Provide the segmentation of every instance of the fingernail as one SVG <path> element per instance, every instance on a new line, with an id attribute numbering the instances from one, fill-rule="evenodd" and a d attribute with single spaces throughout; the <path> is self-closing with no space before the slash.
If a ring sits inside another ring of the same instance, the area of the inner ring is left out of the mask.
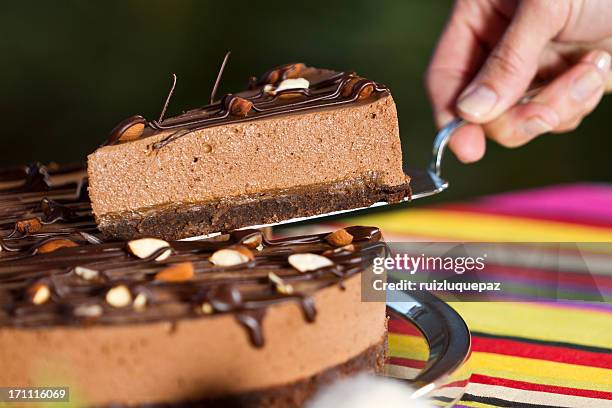
<path id="1" fill-rule="evenodd" d="M 611 57 L 609 53 L 604 51 L 600 51 L 595 57 L 594 62 L 598 69 L 605 73 L 607 73 L 610 68 L 611 61 Z"/>
<path id="2" fill-rule="evenodd" d="M 464 113 L 477 118 L 485 115 L 492 111 L 496 104 L 498 99 L 497 94 L 490 88 L 484 85 L 479 85 L 468 93 L 460 98 L 457 104 L 457 108 Z"/>
<path id="3" fill-rule="evenodd" d="M 554 127 L 540 117 L 533 117 L 524 122 L 520 127 L 520 131 L 528 137 L 533 138 L 537 136 L 551 131 Z"/>
<path id="4" fill-rule="evenodd" d="M 588 99 L 603 88 L 603 79 L 601 74 L 596 70 L 591 68 L 578 77 L 573 84 L 570 94 L 576 100 L 580 102 L 586 101 Z"/>

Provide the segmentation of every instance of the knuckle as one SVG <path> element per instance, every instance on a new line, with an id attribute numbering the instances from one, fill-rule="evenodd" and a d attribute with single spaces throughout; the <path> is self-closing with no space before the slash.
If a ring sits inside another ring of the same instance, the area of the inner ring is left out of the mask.
<path id="1" fill-rule="evenodd" d="M 527 142 L 527 137 L 517 132 L 513 132 L 511 135 L 497 140 L 500 145 L 506 148 L 516 148 L 521 146 Z"/>
<path id="2" fill-rule="evenodd" d="M 495 75 L 500 75 L 506 78 L 513 78 L 519 76 L 523 72 L 526 65 L 523 59 L 511 44 L 504 44 L 500 49 L 493 52 L 489 57 L 487 61 L 487 65 L 490 71 Z"/>
<path id="3" fill-rule="evenodd" d="M 564 133 L 571 132 L 575 130 L 580 127 L 581 123 L 582 123 L 583 117 L 574 120 L 563 124 L 556 129 L 555 129 L 553 133 Z"/>
<path id="4" fill-rule="evenodd" d="M 527 141 L 527 137 L 518 131 L 513 127 L 506 124 L 502 126 L 498 125 L 493 127 L 487 127 L 486 131 L 489 138 L 497 143 L 502 146 L 508 148 L 513 148 L 518 147 L 522 145 Z"/>

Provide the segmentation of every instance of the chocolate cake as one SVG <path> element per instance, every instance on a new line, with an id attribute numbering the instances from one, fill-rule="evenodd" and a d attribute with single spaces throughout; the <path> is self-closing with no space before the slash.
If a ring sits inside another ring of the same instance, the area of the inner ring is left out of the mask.
<path id="1" fill-rule="evenodd" d="M 360 275 L 385 248 L 378 228 L 352 227 L 326 234 L 274 239 L 265 238 L 258 230 L 234 231 L 211 240 L 171 241 L 150 238 L 121 241 L 105 240 L 95 224 L 88 199 L 83 167 L 35 166 L 0 171 L 0 384 L 20 387 L 49 385 L 70 387 L 71 402 L 76 406 L 116 406 L 299 407 L 324 383 L 358 372 L 380 370 L 384 359 L 386 327 L 385 304 L 361 301 Z"/>
<path id="2" fill-rule="evenodd" d="M 268 71 L 258 80 L 252 78 L 248 89 L 235 94 L 227 94 L 214 103 L 214 91 L 210 104 L 170 118 L 164 118 L 167 102 L 158 120 L 147 120 L 137 115 L 124 120 L 112 132 L 107 143 L 88 157 L 89 190 L 93 209 L 100 230 L 107 235 L 124 239 L 148 236 L 176 239 L 232 230 L 247 226 L 271 224 L 284 220 L 368 206 L 380 201 L 395 203 L 409 197 L 408 177 L 402 171 L 402 156 L 395 104 L 387 87 L 354 74 L 307 67 L 303 64 L 290 64 Z"/>

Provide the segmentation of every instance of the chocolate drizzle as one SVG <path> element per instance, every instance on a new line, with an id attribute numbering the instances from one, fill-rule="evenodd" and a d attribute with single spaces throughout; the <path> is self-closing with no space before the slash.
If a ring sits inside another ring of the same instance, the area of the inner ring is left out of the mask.
<path id="1" fill-rule="evenodd" d="M 162 120 L 147 122 L 142 138 L 158 135 L 163 132 L 167 135 L 148 146 L 153 150 L 158 150 L 172 142 L 198 130 L 230 123 L 249 121 L 313 110 L 331 108 L 343 105 L 372 101 L 389 94 L 388 88 L 371 80 L 362 78 L 353 73 L 337 72 L 309 67 L 300 63 L 284 65 L 267 72 L 258 80 L 250 79 L 249 89 L 235 94 L 227 94 L 219 101 L 212 101 L 220 80 L 218 76 L 211 99 L 211 103 L 201 108 L 193 109 L 175 117 Z M 309 81 L 308 89 L 287 89 L 272 93 L 268 87 L 274 87 L 286 79 L 303 78 Z M 126 120 L 114 129 L 107 144 L 113 144 L 119 142 L 118 129 L 127 129 Z M 231 108 L 236 105 L 236 100 L 250 104 L 248 111 L 237 113 Z M 226 54 L 219 74 L 221 74 L 229 54 Z M 133 116 L 131 124 L 135 124 L 134 120 L 141 117 Z"/>
<path id="2" fill-rule="evenodd" d="M 253 249 L 254 259 L 246 264 L 232 267 L 217 267 L 207 260 L 217 250 L 239 244 L 250 245 L 262 232 L 255 230 L 234 231 L 221 239 L 171 242 L 172 254 L 164 261 L 155 261 L 165 248 L 142 260 L 127 252 L 127 242 L 104 240 L 95 226 L 89 203 L 76 193 L 83 186 L 84 171 L 79 167 L 49 169 L 39 164 L 28 168 L 0 172 L 0 325 L 25 328 L 45 327 L 59 325 L 128 324 L 196 318 L 230 314 L 245 328 L 254 346 L 261 347 L 265 343 L 261 325 L 268 307 L 292 301 L 300 306 L 306 321 L 315 321 L 316 309 L 312 296 L 319 290 L 332 285 L 341 285 L 344 280 L 359 273 L 386 249 L 378 229 L 367 227 L 351 227 L 346 229 L 354 238 L 354 250 L 333 248 L 325 240 L 326 233 L 278 239 L 262 239 L 257 249 Z M 333 266 L 302 274 L 288 264 L 289 255 L 301 252 L 323 254 L 334 262 Z M 130 306 L 120 308 L 112 307 L 105 299 L 106 292 L 118 285 L 126 285 L 133 297 L 142 294 L 146 299 L 146 307 L 140 309 Z M 153 279 L 159 271 L 171 265 L 189 261 L 194 266 L 195 276 L 188 281 L 166 282 Z M 31 290 L 36 285 L 44 285 L 50 289 L 50 298 L 41 304 L 33 304 Z M 40 228 L 17 233 L 16 223 L 30 219 L 40 219 Z M 291 293 L 281 293 L 269 279 L 271 271 L 294 289 Z M 46 174 L 44 183 L 37 181 L 31 174 Z M 78 267 L 94 272 L 88 279 Z"/>

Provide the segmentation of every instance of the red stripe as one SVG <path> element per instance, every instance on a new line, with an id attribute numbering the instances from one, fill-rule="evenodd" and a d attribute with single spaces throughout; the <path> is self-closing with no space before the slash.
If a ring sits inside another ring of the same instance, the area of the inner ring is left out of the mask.
<path id="1" fill-rule="evenodd" d="M 399 357 L 389 357 L 388 362 L 388 364 L 396 365 L 406 367 L 419 369 L 423 369 L 426 365 L 426 361 L 422 361 L 418 360 L 410 359 Z"/>
<path id="2" fill-rule="evenodd" d="M 550 221 L 576 225 L 580 225 L 604 228 L 612 228 L 612 224 L 609 220 L 586 218 L 575 215 L 571 213 L 564 213 L 563 215 L 546 213 L 539 211 L 531 213 L 526 212 L 522 209 L 519 211 L 505 211 L 493 208 L 487 205 L 471 204 L 460 204 L 448 204 L 432 207 L 431 208 L 447 211 L 467 213 L 495 215 L 511 218 L 520 218 L 541 221 Z"/>
<path id="3" fill-rule="evenodd" d="M 470 382 L 498 386 L 502 386 L 521 390 L 545 392 L 550 393 L 576 396 L 600 399 L 612 400 L 612 392 L 599 391 L 566 387 L 532 383 L 507 379 L 486 376 L 478 374 L 473 374 L 470 379 Z"/>
<path id="4" fill-rule="evenodd" d="M 391 317 L 388 322 L 388 331 L 396 334 L 409 335 L 416 336 L 424 338 L 423 334 L 413 325 L 404 319 L 400 319 Z"/>
<path id="5" fill-rule="evenodd" d="M 442 385 L 441 388 L 460 387 L 464 387 L 468 385 L 470 381 L 469 377 L 468 379 L 460 380 L 459 380 Z"/>
<path id="6" fill-rule="evenodd" d="M 601 353 L 570 348 L 548 345 L 543 345 L 512 340 L 489 338 L 474 336 L 472 338 L 472 351 L 479 352 L 485 352 L 534 359 L 544 360 L 579 365 L 610 369 L 612 368 L 612 354 Z"/>

